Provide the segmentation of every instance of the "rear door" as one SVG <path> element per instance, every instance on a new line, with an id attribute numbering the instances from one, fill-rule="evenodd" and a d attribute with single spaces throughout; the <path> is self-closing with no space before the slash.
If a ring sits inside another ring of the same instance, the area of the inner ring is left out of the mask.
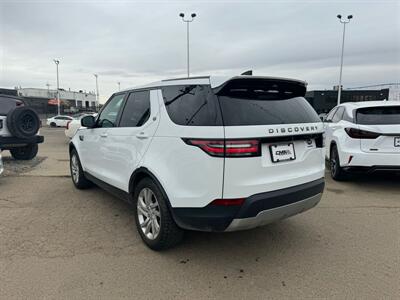
<path id="1" fill-rule="evenodd" d="M 254 194 L 285 188 L 319 179 L 324 176 L 324 166 L 322 142 L 323 125 L 315 111 L 304 98 L 306 89 L 304 84 L 293 80 L 259 79 L 234 79 L 215 91 L 220 102 L 227 144 L 234 142 L 243 145 L 252 143 L 258 146 L 260 153 L 249 157 L 225 157 L 224 190 L 224 198 L 247 197 Z"/>
<path id="2" fill-rule="evenodd" d="M 377 133 L 369 138 L 361 138 L 361 150 L 365 152 L 374 153 L 400 153 L 400 105 L 397 106 L 386 106 L 363 108 L 359 108 L 356 112 L 356 119 L 359 129 L 375 133 Z"/>

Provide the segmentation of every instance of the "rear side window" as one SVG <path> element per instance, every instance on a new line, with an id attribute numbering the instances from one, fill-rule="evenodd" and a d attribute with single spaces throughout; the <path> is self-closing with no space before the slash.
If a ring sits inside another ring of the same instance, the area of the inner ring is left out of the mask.
<path id="1" fill-rule="evenodd" d="M 344 107 L 338 107 L 337 111 L 336 112 L 332 118 L 332 122 L 335 123 L 340 122 L 338 121 L 342 120 L 343 115 L 345 110 Z"/>
<path id="2" fill-rule="evenodd" d="M 336 112 L 337 108 L 333 108 L 328 114 L 326 118 L 326 121 L 332 121 L 332 119 L 334 115 Z"/>
<path id="3" fill-rule="evenodd" d="M 217 93 L 220 102 L 223 120 L 225 126 L 260 125 L 287 124 L 320 122 L 318 115 L 304 97 L 305 91 L 305 86 L 296 82 L 273 80 L 255 80 L 233 80 L 220 89 Z"/>
<path id="4" fill-rule="evenodd" d="M 400 124 L 400 106 L 386 106 L 382 107 L 359 108 L 356 112 L 356 120 L 358 124 L 369 125 L 387 125 Z"/>
<path id="5" fill-rule="evenodd" d="M 143 125 L 149 118 L 150 114 L 150 95 L 149 91 L 140 91 L 136 92 L 132 92 L 129 96 L 126 103 L 124 110 L 122 114 L 120 123 L 120 127 L 139 127 Z"/>
<path id="6" fill-rule="evenodd" d="M 211 89 L 210 85 L 181 85 L 177 86 L 166 86 L 161 88 L 166 109 L 171 120 L 176 124 L 190 126 L 215 126 L 222 125 L 220 110 L 218 106 L 218 101 Z"/>

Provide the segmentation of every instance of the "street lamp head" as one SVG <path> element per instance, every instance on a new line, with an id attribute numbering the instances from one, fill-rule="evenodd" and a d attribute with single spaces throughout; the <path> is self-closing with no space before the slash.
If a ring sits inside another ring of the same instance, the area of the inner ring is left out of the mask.
<path id="1" fill-rule="evenodd" d="M 191 16 L 193 18 L 197 17 L 196 16 L 196 13 L 192 13 Z"/>
<path id="2" fill-rule="evenodd" d="M 353 18 L 353 15 L 348 15 L 347 17 L 349 20 Z"/>
<path id="3" fill-rule="evenodd" d="M 59 64 L 59 60 L 53 59 L 53 61 L 56 62 L 54 63 L 58 65 Z"/>
<path id="4" fill-rule="evenodd" d="M 184 13 L 180 13 L 179 16 L 182 18 L 184 18 L 185 14 Z"/>
<path id="5" fill-rule="evenodd" d="M 338 19 L 341 19 L 342 17 L 339 13 L 337 16 Z"/>

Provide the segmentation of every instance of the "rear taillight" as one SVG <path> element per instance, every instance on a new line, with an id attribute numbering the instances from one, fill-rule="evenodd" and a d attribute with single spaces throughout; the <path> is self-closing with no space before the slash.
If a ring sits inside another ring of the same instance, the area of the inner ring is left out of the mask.
<path id="1" fill-rule="evenodd" d="M 71 122 L 70 120 L 69 122 L 67 122 L 66 128 L 68 131 L 69 127 L 69 126 Z"/>
<path id="2" fill-rule="evenodd" d="M 215 140 L 191 139 L 183 139 L 186 144 L 198 147 L 208 154 L 212 156 L 223 157 L 252 157 L 261 155 L 260 146 L 259 140 L 252 139 L 250 140 L 246 139 L 242 140 L 225 140 L 221 139 Z"/>
<path id="3" fill-rule="evenodd" d="M 352 128 L 345 128 L 346 133 L 352 138 L 359 139 L 375 139 L 379 137 L 381 135 L 378 133 Z"/>

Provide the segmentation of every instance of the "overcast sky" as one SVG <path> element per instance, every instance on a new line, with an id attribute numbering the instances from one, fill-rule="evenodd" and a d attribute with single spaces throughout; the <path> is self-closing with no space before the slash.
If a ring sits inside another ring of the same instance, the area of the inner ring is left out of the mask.
<path id="1" fill-rule="evenodd" d="M 354 18 L 346 28 L 346 35 L 343 80 L 344 88 L 374 84 L 400 81 L 400 0 L 353 1 L 136 1 L 20 1 L 0 0 L 0 87 L 12 88 L 16 86 L 46 88 L 47 81 L 53 89 L 56 83 L 54 58 L 60 59 L 60 88 L 92 91 L 96 88 L 93 73 L 99 73 L 100 96 L 103 103 L 118 87 L 117 82 L 121 81 L 121 89 L 166 78 L 186 76 L 186 27 L 177 14 L 181 12 L 190 13 L 194 12 L 198 15 L 190 26 L 191 48 L 191 75 L 235 75 L 252 68 L 256 75 L 285 76 L 306 80 L 310 89 L 332 88 L 338 82 L 341 40 L 343 27 L 335 16 L 339 13 L 343 15 L 353 14 Z"/>

